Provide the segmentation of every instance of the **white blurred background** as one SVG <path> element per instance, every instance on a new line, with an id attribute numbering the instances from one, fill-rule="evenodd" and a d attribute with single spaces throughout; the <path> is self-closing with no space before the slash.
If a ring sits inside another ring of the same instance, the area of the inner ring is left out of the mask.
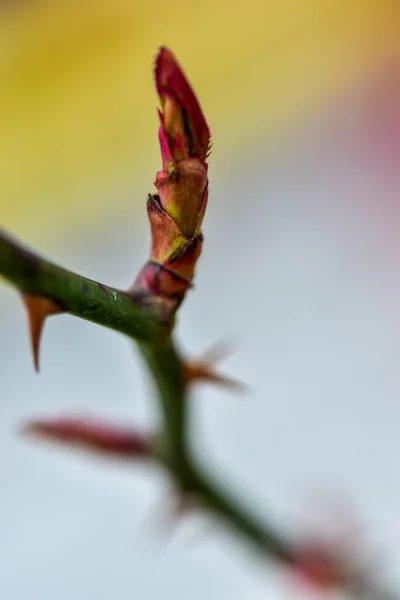
<path id="1" fill-rule="evenodd" d="M 239 398 L 212 388 L 197 389 L 192 408 L 193 441 L 199 460 L 256 513 L 289 533 L 312 531 L 318 517 L 335 527 L 359 522 L 375 559 L 375 551 L 388 577 L 399 584 L 400 548 L 400 479 L 397 466 L 400 453 L 400 378 L 399 194 L 398 165 L 399 135 L 399 63 L 396 58 L 377 64 L 312 107 L 294 126 L 278 128 L 272 137 L 255 127 L 230 146 L 214 133 L 209 207 L 204 226 L 206 244 L 197 270 L 196 287 L 187 297 L 179 317 L 178 335 L 184 349 L 196 357 L 218 340 L 234 340 L 237 349 L 220 368 L 251 386 L 251 394 Z M 19 438 L 18 428 L 27 418 L 65 414 L 92 414 L 151 428 L 158 418 L 150 384 L 129 341 L 117 334 L 65 315 L 47 321 L 41 351 L 41 375 L 34 374 L 23 305 L 11 288 L 2 287 L 0 296 L 1 416 L 0 441 L 0 597 L 8 600 L 127 600 L 134 597 L 203 600 L 256 600 L 300 596 L 300 592 L 234 536 L 196 515 L 177 523 L 172 518 L 168 483 L 161 475 L 139 466 L 120 466 Z M 29 219 L 4 202 L 4 224 L 61 265 L 114 286 L 127 287 L 146 258 L 149 239 L 144 203 L 152 181 L 130 184 L 134 178 L 134 167 L 128 181 L 113 191 L 105 185 L 84 203 L 74 205 L 73 225 L 62 227 L 65 205 L 49 201 Z M 242 114 L 231 109 L 231 129 Z M 155 115 L 148 134 L 156 135 Z M 254 123 L 263 118 L 261 111 L 253 115 Z M 220 131 L 216 115 L 214 131 Z"/>

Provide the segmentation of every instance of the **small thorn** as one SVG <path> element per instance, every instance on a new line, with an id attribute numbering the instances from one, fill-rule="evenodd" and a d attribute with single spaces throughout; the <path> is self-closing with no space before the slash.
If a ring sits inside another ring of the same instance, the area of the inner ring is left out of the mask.
<path id="1" fill-rule="evenodd" d="M 44 297 L 31 295 L 32 294 L 22 294 L 22 299 L 26 308 L 28 316 L 31 342 L 34 366 L 36 371 L 39 372 L 39 353 L 41 337 L 45 321 L 48 316 L 59 314 L 65 312 L 56 303 L 49 299 Z"/>
<path id="2" fill-rule="evenodd" d="M 244 391 L 246 388 L 245 384 L 234 379 L 220 374 L 214 370 L 212 366 L 202 361 L 189 361 L 184 363 L 183 368 L 183 376 L 186 385 L 190 385 L 196 382 L 206 382 L 223 387 L 237 391 Z"/>
<path id="3" fill-rule="evenodd" d="M 55 442 L 80 449 L 91 451 L 92 453 L 113 456 L 123 459 L 150 457 L 152 453 L 152 437 L 146 434 L 132 430 L 125 429 L 98 419 L 90 419 L 66 416 L 56 419 L 41 419 L 28 422 L 21 429 L 21 434 L 40 439 Z"/>
<path id="4" fill-rule="evenodd" d="M 247 391 L 247 386 L 241 382 L 218 373 L 214 368 L 215 364 L 228 356 L 231 352 L 226 343 L 217 343 L 205 353 L 201 359 L 186 361 L 183 364 L 183 375 L 186 386 L 201 381 L 206 382 L 240 392 Z"/>

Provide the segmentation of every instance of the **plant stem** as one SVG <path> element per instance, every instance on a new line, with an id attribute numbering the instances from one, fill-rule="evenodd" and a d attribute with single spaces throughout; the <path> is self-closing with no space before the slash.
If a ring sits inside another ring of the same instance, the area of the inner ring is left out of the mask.
<path id="1" fill-rule="evenodd" d="M 137 302 L 128 294 L 68 271 L 42 258 L 25 248 L 6 234 L 0 231 L 0 274 L 6 278 L 22 293 L 30 293 L 53 300 L 71 314 L 123 333 L 136 341 L 147 364 L 158 392 L 158 399 L 163 417 L 161 427 L 163 442 L 163 454 L 160 460 L 170 471 L 182 492 L 194 495 L 203 505 L 240 531 L 258 547 L 280 559 L 290 559 L 289 546 L 274 531 L 265 528 L 244 511 L 235 505 L 228 495 L 217 489 L 205 475 L 194 465 L 186 437 L 187 431 L 187 404 L 189 399 L 182 377 L 182 359 L 170 335 L 166 331 L 155 309 Z"/>
<path id="2" fill-rule="evenodd" d="M 155 338 L 160 332 L 160 321 L 158 313 L 151 305 L 138 301 L 126 292 L 115 289 L 73 273 L 46 260 L 24 247 L 7 234 L 0 230 L 0 274 L 10 281 L 21 293 L 27 293 L 44 297 L 53 301 L 70 314 L 123 333 L 138 341 L 149 341 Z"/>
<path id="3" fill-rule="evenodd" d="M 299 559 L 298 550 L 285 536 L 276 531 L 275 526 L 261 522 L 236 502 L 228 491 L 212 481 L 210 477 L 195 464 L 187 436 L 187 413 L 189 398 L 182 374 L 183 361 L 171 337 L 170 329 L 156 308 L 138 296 L 109 287 L 61 268 L 28 250 L 0 229 L 0 274 L 11 282 L 22 294 L 27 293 L 50 299 L 72 315 L 121 332 L 136 341 L 147 364 L 156 388 L 162 417 L 161 430 L 161 444 L 155 454 L 156 460 L 168 470 L 184 501 L 194 500 L 195 504 L 216 516 L 253 545 L 254 549 L 284 566 L 297 566 Z M 372 582 L 357 578 L 342 585 L 350 595 L 358 599 L 395 600 L 396 596 Z"/>

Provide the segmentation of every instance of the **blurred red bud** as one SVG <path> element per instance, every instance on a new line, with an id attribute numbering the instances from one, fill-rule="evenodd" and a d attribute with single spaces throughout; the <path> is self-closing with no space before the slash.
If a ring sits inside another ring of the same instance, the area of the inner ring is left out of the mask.
<path id="1" fill-rule="evenodd" d="M 162 162 L 162 170 L 156 174 L 155 184 L 158 194 L 149 196 L 147 207 L 151 229 L 152 245 L 150 259 L 139 275 L 134 286 L 142 291 L 146 290 L 154 298 L 161 299 L 166 307 L 173 312 L 178 307 L 193 279 L 196 262 L 201 252 L 202 242 L 201 227 L 207 204 L 208 194 L 208 169 L 207 160 L 210 149 L 210 132 L 199 103 L 181 68 L 171 51 L 162 46 L 156 58 L 155 69 L 155 82 L 157 91 L 160 98 L 161 108 L 158 112 L 160 121 L 159 138 Z"/>
<path id="2" fill-rule="evenodd" d="M 292 572 L 295 576 L 296 580 L 302 584 L 322 592 L 328 592 L 345 585 L 349 578 L 352 567 L 348 562 L 348 556 L 341 555 L 336 547 L 332 547 L 326 543 L 319 540 L 307 540 L 298 547 L 297 554 L 297 559 L 294 564 Z"/>
<path id="3" fill-rule="evenodd" d="M 155 182 L 158 192 L 162 209 L 172 217 L 185 237 L 190 238 L 199 233 L 207 199 L 207 167 L 206 160 L 210 145 L 210 132 L 198 101 L 186 78 L 172 53 L 167 48 L 161 48 L 156 60 L 155 71 L 156 88 L 159 95 L 162 109 L 159 113 L 160 122 L 159 137 L 163 170 L 157 173 Z"/>
<path id="4" fill-rule="evenodd" d="M 152 452 L 152 445 L 150 437 L 145 434 L 125 429 L 97 420 L 93 420 L 71 417 L 62 417 L 54 420 L 35 420 L 26 424 L 22 431 L 26 434 L 80 448 L 84 448 L 94 452 L 126 458 L 138 458 L 150 456 Z"/>

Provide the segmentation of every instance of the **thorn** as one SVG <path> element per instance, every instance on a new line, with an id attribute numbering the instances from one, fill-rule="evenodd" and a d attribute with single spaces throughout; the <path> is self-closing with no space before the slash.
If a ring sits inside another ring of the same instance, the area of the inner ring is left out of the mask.
<path id="1" fill-rule="evenodd" d="M 128 430 L 100 420 L 66 416 L 56 419 L 36 420 L 26 423 L 21 430 L 21 434 L 32 436 L 36 438 L 57 442 L 72 447 L 89 450 L 94 453 L 126 459 L 146 457 L 150 457 L 152 452 L 152 439 L 149 435 L 133 430 Z"/>
<path id="2" fill-rule="evenodd" d="M 234 379 L 220 374 L 210 365 L 201 361 L 188 361 L 183 364 L 183 374 L 185 385 L 190 385 L 196 382 L 202 381 L 237 391 L 244 391 L 246 388 L 245 384 Z"/>
<path id="3" fill-rule="evenodd" d="M 162 543 L 162 550 L 166 549 L 173 541 L 179 525 L 186 516 L 192 516 L 196 515 L 202 517 L 207 516 L 208 518 L 197 525 L 195 531 L 191 532 L 189 537 L 183 540 L 184 546 L 190 551 L 194 546 L 210 535 L 215 529 L 213 524 L 210 520 L 211 514 L 206 514 L 206 506 L 193 494 L 183 493 L 179 486 L 173 487 L 163 499 L 153 506 L 141 524 L 141 527 L 146 528 L 147 532 L 157 535 L 157 540 Z"/>
<path id="4" fill-rule="evenodd" d="M 48 316 L 59 314 L 65 312 L 56 303 L 49 299 L 44 297 L 27 294 L 22 294 L 22 299 L 26 308 L 28 316 L 31 342 L 34 366 L 36 371 L 39 372 L 39 352 L 41 336 L 45 321 Z"/>
<path id="5" fill-rule="evenodd" d="M 245 384 L 234 379 L 220 374 L 214 368 L 215 364 L 228 356 L 231 352 L 226 343 L 217 343 L 206 352 L 200 360 L 191 360 L 183 362 L 183 374 L 185 385 L 190 385 L 198 381 L 208 382 L 212 384 L 227 388 L 239 392 L 243 392 L 248 389 Z"/>
<path id="6" fill-rule="evenodd" d="M 162 542 L 164 549 L 171 543 L 176 532 L 177 525 L 183 516 L 183 511 L 178 510 L 177 505 L 178 501 L 173 494 L 168 494 L 168 496 L 157 502 L 157 504 L 152 507 L 151 514 L 146 515 L 145 519 L 142 523 L 142 527 L 146 527 L 148 531 L 152 530 L 154 534 L 157 534 L 158 540 Z"/>

